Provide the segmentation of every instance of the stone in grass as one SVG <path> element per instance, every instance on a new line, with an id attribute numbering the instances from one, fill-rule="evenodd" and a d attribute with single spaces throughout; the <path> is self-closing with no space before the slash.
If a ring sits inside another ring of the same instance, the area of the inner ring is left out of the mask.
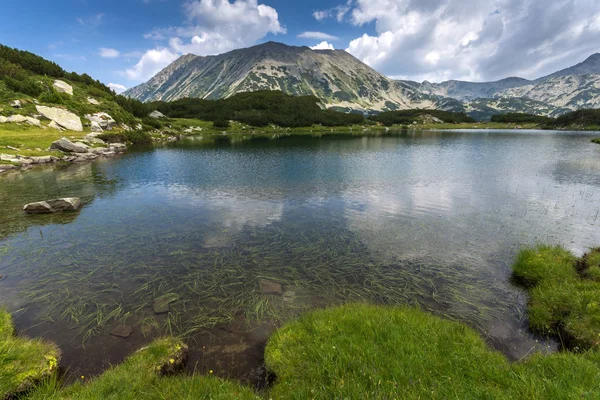
<path id="1" fill-rule="evenodd" d="M 271 280 L 262 279 L 259 281 L 260 285 L 261 291 L 263 294 L 267 294 L 282 295 L 283 291 L 282 284 Z"/>
<path id="2" fill-rule="evenodd" d="M 127 338 L 133 333 L 133 329 L 131 326 L 127 325 L 117 325 L 110 333 L 111 335 L 116 337 L 123 338 Z"/>

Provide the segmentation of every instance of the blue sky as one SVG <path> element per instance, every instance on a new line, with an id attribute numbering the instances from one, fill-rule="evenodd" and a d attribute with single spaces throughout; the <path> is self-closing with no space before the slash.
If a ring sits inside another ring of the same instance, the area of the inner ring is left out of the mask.
<path id="1" fill-rule="evenodd" d="M 600 4 L 595 0 L 393 0 L 310 0 L 293 2 L 288 0 L 31 0 L 26 2 L 12 2 L 2 7 L 0 43 L 30 51 L 57 62 L 66 69 L 88 74 L 108 84 L 130 87 L 145 81 L 180 55 L 188 52 L 203 55 L 215 54 L 272 40 L 289 44 L 344 49 L 386 75 L 399 78 L 439 81 L 447 79 L 489 80 L 510 76 L 537 77 L 571 65 L 600 50 Z"/>

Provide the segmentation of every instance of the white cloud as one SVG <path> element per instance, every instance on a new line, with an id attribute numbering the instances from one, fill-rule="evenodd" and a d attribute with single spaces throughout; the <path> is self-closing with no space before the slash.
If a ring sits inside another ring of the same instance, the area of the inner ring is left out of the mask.
<path id="1" fill-rule="evenodd" d="M 80 25 L 85 26 L 89 26 L 96 27 L 102 24 L 103 20 L 104 20 L 105 14 L 103 13 L 99 13 L 92 16 L 86 17 L 80 17 L 76 18 L 76 20 Z"/>
<path id="2" fill-rule="evenodd" d="M 99 51 L 99 55 L 103 58 L 117 58 L 120 56 L 120 52 L 118 50 L 110 48 L 100 48 Z"/>
<path id="3" fill-rule="evenodd" d="M 163 48 L 161 49 L 155 49 L 147 51 L 136 65 L 126 70 L 125 73 L 128 79 L 135 81 L 145 81 L 149 79 L 178 58 L 179 54 L 167 48 Z"/>
<path id="4" fill-rule="evenodd" d="M 316 32 L 308 31 L 302 33 L 297 36 L 299 38 L 309 39 L 326 40 L 332 41 L 340 39 L 337 37 L 326 33 L 320 32 Z"/>
<path id="5" fill-rule="evenodd" d="M 324 41 L 314 46 L 309 47 L 313 50 L 335 50 L 333 45 L 327 42 L 328 41 Z"/>
<path id="6" fill-rule="evenodd" d="M 342 19 L 358 27 L 373 23 L 375 34 L 365 34 L 351 41 L 347 50 L 368 64 L 388 75 L 413 78 L 430 77 L 477 80 L 499 79 L 508 76 L 522 76 L 526 78 L 535 78 L 582 60 L 598 50 L 600 39 L 600 8 L 595 0 L 559 0 L 550 2 L 546 0 L 356 0 L 322 12 L 321 16 L 335 18 L 337 10 L 345 11 Z"/>
<path id="7" fill-rule="evenodd" d="M 342 22 L 348 13 L 352 9 L 353 0 L 348 0 L 346 4 L 342 4 L 332 8 L 325 10 L 319 10 L 314 12 L 313 16 L 316 20 L 321 21 L 325 19 L 331 18 L 335 18 L 338 22 Z"/>
<path id="8" fill-rule="evenodd" d="M 269 34 L 283 34 L 288 31 L 280 24 L 278 13 L 274 8 L 262 4 L 258 4 L 257 0 L 236 0 L 232 2 L 228 0 L 195 0 L 184 3 L 184 11 L 187 18 L 186 24 L 182 26 L 157 29 L 144 35 L 145 38 L 158 41 L 168 39 L 168 48 L 157 48 L 146 52 L 138 64 L 125 72 L 131 80 L 144 80 L 149 78 L 148 74 L 151 70 L 157 72 L 182 54 L 191 53 L 198 55 L 211 55 L 218 54 L 238 48 L 251 46 Z"/>
<path id="9" fill-rule="evenodd" d="M 127 90 L 127 87 L 121 84 L 113 83 L 109 83 L 107 86 L 111 89 L 117 93 L 121 93 Z"/>

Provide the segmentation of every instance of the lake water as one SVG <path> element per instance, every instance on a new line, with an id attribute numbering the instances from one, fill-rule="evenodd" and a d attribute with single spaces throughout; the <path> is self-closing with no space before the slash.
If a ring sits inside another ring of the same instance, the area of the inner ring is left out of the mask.
<path id="1" fill-rule="evenodd" d="M 154 149 L 140 149 L 118 158 L 87 164 L 0 176 L 0 303 L 13 312 L 18 329 L 25 334 L 54 340 L 63 349 L 63 363 L 69 376 L 97 374 L 160 334 L 184 335 L 193 349 L 190 368 L 258 383 L 264 378 L 261 355 L 268 337 L 279 324 L 311 308 L 356 301 L 416 305 L 445 317 L 465 322 L 476 328 L 490 344 L 514 360 L 556 346 L 526 333 L 526 295 L 510 283 L 510 266 L 519 248 L 539 242 L 561 244 L 579 254 L 600 243 L 600 146 L 589 143 L 594 134 L 569 132 L 511 131 L 449 131 L 443 132 L 405 132 L 382 137 L 306 137 L 231 143 L 226 140 L 210 143 L 197 138 Z M 81 213 L 29 217 L 20 211 L 25 203 L 69 195 L 83 198 Z M 109 331 L 123 322 L 135 330 L 127 340 L 111 336 Z M 169 305 L 170 313 L 157 315 L 152 308 L 156 300 Z"/>

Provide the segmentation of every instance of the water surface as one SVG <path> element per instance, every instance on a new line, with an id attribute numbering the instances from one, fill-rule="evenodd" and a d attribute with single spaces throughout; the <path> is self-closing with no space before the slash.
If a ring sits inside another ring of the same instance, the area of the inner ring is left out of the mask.
<path id="1" fill-rule="evenodd" d="M 269 334 L 284 321 L 312 308 L 352 301 L 418 305 L 441 316 L 467 322 L 512 360 L 553 345 L 526 333 L 525 295 L 510 283 L 510 265 L 519 247 L 540 242 L 561 244 L 579 254 L 600 243 L 600 146 L 592 144 L 588 133 L 523 131 L 448 131 L 393 134 L 385 137 L 308 137 L 263 141 L 207 143 L 197 138 L 155 149 L 140 149 L 118 158 L 77 166 L 43 169 L 0 177 L 0 274 L 0 302 L 10 309 L 21 332 L 54 340 L 63 350 L 63 362 L 71 376 L 95 374 L 155 337 L 165 334 L 184 335 L 194 349 L 191 367 L 258 382 L 265 373 L 261 368 L 262 349 Z M 85 205 L 80 213 L 45 216 L 25 216 L 20 210 L 26 202 L 67 196 L 81 196 Z M 121 322 L 135 327 L 129 339 L 112 338 L 108 332 Z M 157 297 L 170 300 L 170 314 L 154 315 L 153 303 Z M 261 280 L 281 283 L 281 293 L 266 294 L 261 291 Z"/>

